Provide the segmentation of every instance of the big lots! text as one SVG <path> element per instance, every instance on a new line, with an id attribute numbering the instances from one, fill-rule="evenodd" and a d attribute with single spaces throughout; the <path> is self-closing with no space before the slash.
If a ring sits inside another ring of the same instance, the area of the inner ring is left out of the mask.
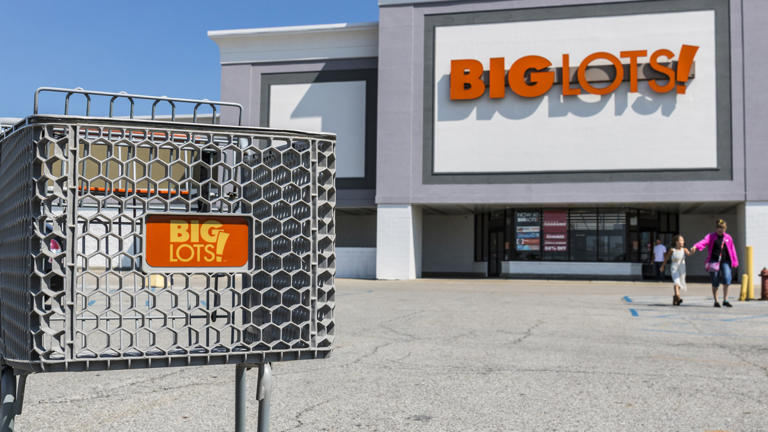
<path id="1" fill-rule="evenodd" d="M 685 93 L 689 72 L 698 47 L 691 45 L 682 45 L 677 60 L 677 66 L 674 70 L 667 62 L 671 62 L 675 57 L 675 53 L 667 49 L 659 49 L 648 55 L 648 50 L 632 50 L 619 52 L 617 56 L 608 52 L 595 52 L 582 59 L 576 73 L 578 86 L 572 86 L 571 78 L 570 54 L 563 54 L 561 59 L 562 95 L 579 95 L 583 92 L 601 95 L 606 95 L 616 90 L 625 79 L 625 67 L 621 59 L 626 59 L 629 65 L 628 69 L 630 92 L 638 92 L 638 66 L 643 59 L 649 57 L 650 68 L 665 78 L 661 79 L 650 79 L 648 85 L 654 92 L 667 93 L 674 89 L 679 93 Z M 452 60 L 450 76 L 450 100 L 468 100 L 480 98 L 487 92 L 490 98 L 497 99 L 505 96 L 507 86 L 517 95 L 530 98 L 539 97 L 549 92 L 556 82 L 556 72 L 552 69 L 553 63 L 547 58 L 535 54 L 517 58 L 506 71 L 506 61 L 504 57 L 490 58 L 487 85 L 484 76 L 484 65 L 479 60 L 471 59 Z M 598 61 L 611 64 L 615 71 L 613 78 L 607 86 L 599 87 L 592 84 L 587 77 L 587 71 L 593 63 Z"/>

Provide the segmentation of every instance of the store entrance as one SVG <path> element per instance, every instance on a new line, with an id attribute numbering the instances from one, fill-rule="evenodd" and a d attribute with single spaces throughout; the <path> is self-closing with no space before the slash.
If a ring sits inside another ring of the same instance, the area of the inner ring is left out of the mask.
<path id="1" fill-rule="evenodd" d="M 503 230 L 494 230 L 490 231 L 489 236 L 488 270 L 488 277 L 499 277 L 501 274 L 501 265 L 504 254 L 504 231 Z"/>
<path id="2" fill-rule="evenodd" d="M 655 210 L 619 207 L 613 208 L 560 208 L 529 208 L 493 210 L 475 214 L 474 262 L 482 262 L 487 270 L 483 272 L 489 277 L 498 277 L 508 274 L 526 274 L 529 267 L 541 274 L 547 268 L 555 274 L 568 274 L 591 267 L 583 263 L 634 263 L 625 265 L 602 266 L 611 271 L 620 271 L 624 276 L 637 277 L 655 277 L 652 256 L 653 244 L 658 237 L 667 246 L 679 227 L 679 214 Z M 554 263 L 546 265 L 535 265 L 537 261 Z M 527 266 L 522 262 L 531 262 L 532 266 Z M 555 262 L 572 264 L 554 265 Z"/>
<path id="3" fill-rule="evenodd" d="M 656 235 L 655 231 L 641 231 L 640 233 L 639 246 L 639 254 L 640 260 L 643 264 L 642 273 L 644 279 L 651 279 L 656 277 L 655 273 L 656 273 L 653 261 L 652 251 Z"/>
<path id="4" fill-rule="evenodd" d="M 667 247 L 671 244 L 674 234 L 671 232 L 645 231 L 640 231 L 640 243 L 642 247 L 640 251 L 640 259 L 643 264 L 643 277 L 646 279 L 654 279 L 657 277 L 654 262 L 654 257 L 653 250 L 657 239 L 661 240 L 663 245 Z"/>

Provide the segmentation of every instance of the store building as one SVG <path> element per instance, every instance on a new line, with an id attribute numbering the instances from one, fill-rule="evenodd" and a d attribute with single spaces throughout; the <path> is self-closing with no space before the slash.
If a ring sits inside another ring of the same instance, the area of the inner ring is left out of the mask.
<path id="1" fill-rule="evenodd" d="M 222 71 L 222 99 L 242 103 L 249 125 L 337 132 L 337 259 L 339 276 L 406 279 L 432 275 L 642 278 L 648 269 L 649 246 L 656 237 L 667 243 L 679 232 L 692 244 L 713 228 L 715 219 L 724 217 L 743 257 L 745 245 L 753 245 L 756 269 L 768 264 L 768 171 L 762 167 L 768 159 L 768 83 L 762 76 L 768 64 L 761 45 L 768 39 L 768 3 L 758 0 L 657 0 L 651 1 L 535 0 L 481 1 L 379 0 L 379 23 L 210 31 L 209 36 L 220 46 Z M 689 259 L 689 275 L 704 275 L 702 254 Z"/>

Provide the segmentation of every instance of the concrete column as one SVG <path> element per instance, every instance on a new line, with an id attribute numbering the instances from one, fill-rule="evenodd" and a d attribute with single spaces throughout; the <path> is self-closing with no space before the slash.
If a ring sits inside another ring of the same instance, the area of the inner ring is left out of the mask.
<path id="1" fill-rule="evenodd" d="M 422 210 L 420 206 L 393 204 L 379 204 L 377 210 L 377 236 L 376 259 L 376 279 L 413 279 L 421 277 L 422 229 Z"/>
<path id="2" fill-rule="evenodd" d="M 754 267 L 755 275 L 750 275 L 756 283 L 759 279 L 758 275 L 763 267 L 768 267 L 768 222 L 768 201 L 749 201 L 744 204 L 744 232 L 745 242 L 742 247 L 753 246 Z M 739 270 L 746 271 L 746 261 L 744 261 L 744 266 Z M 760 293 L 755 293 L 758 298 Z M 746 260 L 746 255 L 743 259 Z"/>

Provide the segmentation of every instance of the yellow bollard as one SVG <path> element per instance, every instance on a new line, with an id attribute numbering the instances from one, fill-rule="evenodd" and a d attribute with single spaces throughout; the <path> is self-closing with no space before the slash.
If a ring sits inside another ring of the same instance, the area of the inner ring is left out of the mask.
<path id="1" fill-rule="evenodd" d="M 743 274 L 742 277 L 741 293 L 740 294 L 739 301 L 744 301 L 747 299 L 748 291 L 748 285 L 749 285 L 751 281 L 750 280 L 749 274 Z"/>
<path id="2" fill-rule="evenodd" d="M 748 291 L 746 295 L 746 300 L 754 300 L 754 280 L 755 276 L 753 264 L 753 246 L 746 246 L 747 262 L 747 273 L 749 276 L 749 284 L 747 285 Z"/>

